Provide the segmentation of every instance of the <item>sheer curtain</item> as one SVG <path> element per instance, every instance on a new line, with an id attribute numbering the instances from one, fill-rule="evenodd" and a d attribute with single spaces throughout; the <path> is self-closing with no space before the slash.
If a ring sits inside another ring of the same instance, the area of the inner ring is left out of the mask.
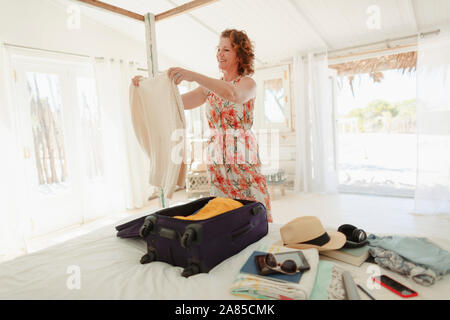
<path id="1" fill-rule="evenodd" d="M 417 124 L 418 146 L 417 179 L 415 197 L 415 214 L 450 214 L 450 31 L 448 27 L 442 30 L 438 36 L 423 39 L 419 39 L 418 48 L 417 77 Z"/>
<path id="2" fill-rule="evenodd" d="M 128 62 L 110 58 L 106 59 L 93 59 L 94 70 L 100 107 L 102 114 L 103 139 L 105 151 L 105 176 L 107 183 L 104 200 L 110 205 L 110 211 L 122 208 L 133 209 L 143 207 L 151 193 L 152 187 L 148 184 L 149 166 L 148 159 L 137 142 L 132 125 L 129 103 L 129 87 L 132 77 L 138 74 L 136 66 Z"/>
<path id="3" fill-rule="evenodd" d="M 334 162 L 333 111 L 331 84 L 328 74 L 328 60 L 326 54 L 316 54 L 310 53 L 305 56 L 294 56 L 293 70 L 294 74 L 294 89 L 296 144 L 296 174 L 294 182 L 295 192 L 337 193 L 337 177 Z"/>
<path id="4" fill-rule="evenodd" d="M 149 167 L 148 160 L 135 138 L 131 120 L 129 101 L 129 87 L 132 77 L 139 73 L 135 66 L 126 61 L 106 59 L 92 59 L 96 89 L 92 89 L 94 82 L 83 82 L 98 94 L 96 103 L 89 100 L 89 108 L 92 112 L 80 120 L 74 119 L 77 142 L 77 169 L 73 172 L 82 183 L 75 196 L 77 202 L 82 204 L 81 213 L 77 211 L 83 223 L 118 212 L 143 207 L 152 191 L 152 187 L 148 183 Z M 32 231 L 31 217 L 39 212 L 40 208 L 27 208 L 28 191 L 30 182 L 25 173 L 26 165 L 20 137 L 25 129 L 21 127 L 15 99 L 13 95 L 13 74 L 9 51 L 0 40 L 0 145 L 1 149 L 0 166 L 0 261 L 28 252 Z M 102 173 L 93 177 L 88 174 L 92 159 L 92 146 L 100 148 Z M 88 127 L 86 123 L 93 124 L 91 115 L 100 116 L 99 127 Z M 101 136 L 99 144 L 94 144 L 90 139 L 99 137 L 98 130 Z M 77 107 L 75 101 L 66 107 Z M 69 88 L 75 92 L 79 86 L 77 81 L 77 88 Z M 53 221 L 48 221 L 50 226 Z"/>

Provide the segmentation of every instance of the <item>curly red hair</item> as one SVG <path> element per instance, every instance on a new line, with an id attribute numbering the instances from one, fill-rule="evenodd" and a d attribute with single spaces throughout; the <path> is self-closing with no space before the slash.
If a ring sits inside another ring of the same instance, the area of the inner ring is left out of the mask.
<path id="1" fill-rule="evenodd" d="M 253 44 L 250 40 L 245 31 L 241 31 L 234 29 L 226 29 L 221 33 L 221 37 L 230 39 L 232 45 L 235 51 L 239 61 L 238 68 L 238 72 L 240 76 L 252 75 L 254 72 L 254 61 L 255 57 Z"/>

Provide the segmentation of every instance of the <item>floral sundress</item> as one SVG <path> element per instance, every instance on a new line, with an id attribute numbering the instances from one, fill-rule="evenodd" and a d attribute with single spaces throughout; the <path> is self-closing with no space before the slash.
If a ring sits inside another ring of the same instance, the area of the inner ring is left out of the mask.
<path id="1" fill-rule="evenodd" d="M 247 200 L 258 201 L 266 205 L 268 222 L 273 222 L 271 211 L 270 197 L 265 176 L 261 172 L 261 163 L 256 138 L 251 130 L 254 116 L 254 99 L 242 104 L 234 103 L 221 98 L 209 89 L 207 93 L 206 116 L 211 133 L 208 142 L 208 169 L 211 180 L 211 196 L 223 197 Z M 235 86 L 242 78 L 240 77 L 231 82 Z"/>

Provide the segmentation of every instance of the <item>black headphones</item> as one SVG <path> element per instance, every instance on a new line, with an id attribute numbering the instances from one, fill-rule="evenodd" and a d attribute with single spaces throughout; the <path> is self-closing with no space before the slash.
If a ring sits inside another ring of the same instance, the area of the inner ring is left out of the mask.
<path id="1" fill-rule="evenodd" d="M 344 246 L 344 248 L 358 248 L 363 246 L 367 244 L 368 243 L 367 236 L 365 231 L 354 226 L 349 224 L 344 224 L 339 227 L 337 230 L 345 235 L 347 240 Z"/>

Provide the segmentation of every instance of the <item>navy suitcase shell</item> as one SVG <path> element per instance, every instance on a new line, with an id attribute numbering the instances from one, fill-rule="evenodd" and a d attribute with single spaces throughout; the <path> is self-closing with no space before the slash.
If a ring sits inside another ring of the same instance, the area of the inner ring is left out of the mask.
<path id="1" fill-rule="evenodd" d="M 197 200 L 183 205 L 167 208 L 116 227 L 118 237 L 125 238 L 143 238 L 147 244 L 147 253 L 141 259 L 141 263 L 145 264 L 154 261 L 160 261 L 184 268 L 183 276 L 187 277 L 199 273 L 206 273 L 224 260 L 236 254 L 251 244 L 259 240 L 268 233 L 268 226 L 266 208 L 262 203 L 254 201 L 235 199 L 243 204 L 242 207 L 232 210 L 209 219 L 197 221 L 191 221 L 172 218 L 176 216 L 188 216 L 196 212 L 207 204 L 215 196 Z"/>

